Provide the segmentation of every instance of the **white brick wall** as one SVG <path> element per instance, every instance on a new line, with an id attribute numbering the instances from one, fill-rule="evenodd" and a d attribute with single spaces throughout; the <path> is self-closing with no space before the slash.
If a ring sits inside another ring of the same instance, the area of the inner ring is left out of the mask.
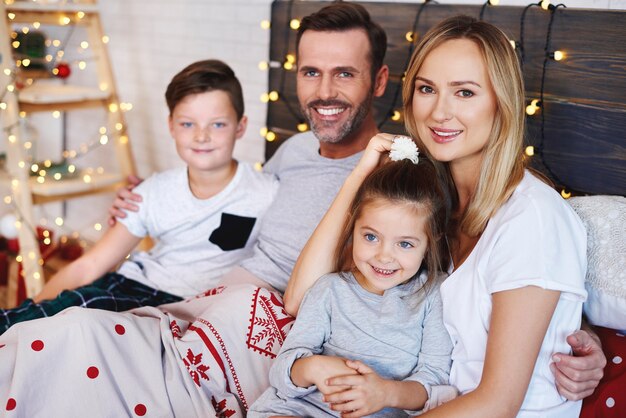
<path id="1" fill-rule="evenodd" d="M 237 158 L 250 162 L 263 161 L 264 143 L 258 132 L 265 122 L 266 108 L 258 99 L 267 88 L 267 74 L 256 67 L 260 61 L 267 60 L 269 48 L 269 31 L 260 28 L 260 20 L 270 18 L 271 0 L 100 0 L 99 5 L 105 31 L 110 37 L 109 49 L 121 101 L 133 103 L 133 110 L 126 115 L 133 150 L 139 173 L 143 176 L 181 164 L 168 133 L 166 124 L 167 112 L 163 96 L 167 83 L 174 74 L 188 64 L 199 59 L 216 58 L 226 61 L 235 71 L 243 86 L 249 125 L 247 135 L 238 144 L 235 151 Z M 103 222 L 106 218 L 106 211 L 112 195 L 98 198 L 85 198 L 68 204 L 66 232 L 78 230 L 89 239 L 98 235 L 91 226 L 96 222 Z M 626 9 L 626 0 L 563 0 L 570 7 Z M 50 219 L 61 213 L 60 205 L 51 205 L 40 215 Z M 70 120 L 70 133 L 82 132 L 81 116 Z M 108 166 L 110 157 L 94 155 L 89 164 Z M 529 1 L 501 0 L 501 5 L 527 5 Z M 58 129 L 58 123 L 54 128 L 38 125 L 38 131 L 48 133 Z M 43 147 L 48 152 L 59 148 L 53 140 Z M 482 4 L 475 0 L 454 0 L 447 3 Z M 84 141 L 79 135 L 73 145 Z M 8 210 L 0 206 L 0 214 Z"/>

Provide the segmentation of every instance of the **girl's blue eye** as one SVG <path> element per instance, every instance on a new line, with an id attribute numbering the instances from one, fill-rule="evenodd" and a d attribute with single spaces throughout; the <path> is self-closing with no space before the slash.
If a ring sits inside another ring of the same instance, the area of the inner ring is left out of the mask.
<path id="1" fill-rule="evenodd" d="M 223 122 L 216 122 L 212 125 L 216 128 L 222 128 L 226 126 L 227 125 Z"/>
<path id="2" fill-rule="evenodd" d="M 377 238 L 374 234 L 368 233 L 364 235 L 365 240 L 371 242 L 373 242 L 377 240 Z"/>
<path id="3" fill-rule="evenodd" d="M 182 127 L 187 128 L 191 127 L 194 125 L 190 122 L 182 122 L 181 125 Z"/>
<path id="4" fill-rule="evenodd" d="M 473 96 L 475 94 L 470 90 L 462 90 L 458 93 L 461 97 L 466 98 L 468 98 Z"/>
<path id="5" fill-rule="evenodd" d="M 409 249 L 414 247 L 415 246 L 411 243 L 406 241 L 403 241 L 399 243 L 399 246 L 404 249 Z"/>

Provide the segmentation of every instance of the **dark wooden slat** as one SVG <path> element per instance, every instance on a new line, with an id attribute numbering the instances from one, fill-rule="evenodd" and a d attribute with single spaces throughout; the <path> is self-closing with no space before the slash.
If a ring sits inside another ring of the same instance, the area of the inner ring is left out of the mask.
<path id="1" fill-rule="evenodd" d="M 551 37 L 551 48 L 565 51 L 566 59 L 559 62 L 548 60 L 544 80 L 544 146 L 547 165 L 568 188 L 591 194 L 611 194 L 626 195 L 626 31 L 626 11 L 569 9 L 558 8 L 554 18 Z M 402 121 L 392 121 L 388 117 L 394 109 L 401 109 L 401 94 L 398 90 L 412 46 L 405 38 L 405 34 L 412 29 L 417 13 L 422 10 L 417 31 L 419 36 L 442 19 L 455 14 L 466 14 L 478 17 L 483 6 L 369 2 L 361 3 L 388 33 L 388 50 L 386 60 L 392 76 L 385 95 L 374 102 L 376 119 L 384 132 L 403 133 Z M 270 157 L 284 139 L 296 132 L 296 126 L 300 118 L 295 88 L 295 72 L 273 69 L 268 73 L 270 90 L 281 90 L 281 100 L 269 104 L 267 126 L 278 133 L 278 140 L 266 146 L 266 158 Z M 524 59 L 523 66 L 528 100 L 539 97 L 550 13 L 533 6 L 528 9 L 524 23 Z M 274 1 L 272 8 L 272 21 L 270 59 L 283 62 L 285 52 L 295 53 L 295 30 L 285 30 L 291 18 L 302 18 L 329 3 L 324 1 L 283 1 Z M 498 26 L 512 39 L 520 42 L 520 24 L 524 7 L 498 6 L 485 8 L 483 19 Z M 540 114 L 528 119 L 528 143 L 538 144 L 540 128 Z M 537 157 L 533 163 L 546 171 Z M 285 99 L 294 111 L 289 112 Z"/>

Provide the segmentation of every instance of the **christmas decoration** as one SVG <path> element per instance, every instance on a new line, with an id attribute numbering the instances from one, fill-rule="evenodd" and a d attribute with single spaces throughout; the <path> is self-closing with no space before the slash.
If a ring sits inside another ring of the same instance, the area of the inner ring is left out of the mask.
<path id="1" fill-rule="evenodd" d="M 69 77 L 71 73 L 71 68 L 69 64 L 65 62 L 59 62 L 55 67 L 53 71 L 53 74 L 57 77 L 63 79 L 65 79 Z"/>

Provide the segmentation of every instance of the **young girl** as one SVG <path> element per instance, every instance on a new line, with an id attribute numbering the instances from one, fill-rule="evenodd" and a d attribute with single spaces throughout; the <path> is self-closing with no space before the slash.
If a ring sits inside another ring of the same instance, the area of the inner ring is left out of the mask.
<path id="1" fill-rule="evenodd" d="M 270 371 L 271 386 L 251 408 L 248 417 L 263 417 L 275 415 L 319 416 L 338 416 L 333 404 L 326 403 L 325 396 L 339 390 L 342 402 L 353 412 L 344 416 L 407 416 L 403 410 L 421 411 L 429 397 L 430 386 L 448 383 L 450 340 L 442 324 L 438 277 L 443 261 L 447 262 L 447 249 L 442 234 L 446 220 L 446 201 L 432 162 L 422 159 L 418 162 L 416 146 L 409 137 L 397 137 L 389 157 L 396 160 L 383 165 L 372 173 L 360 187 L 351 205 L 350 216 L 346 221 L 335 254 L 335 273 L 326 275 L 318 280 L 305 297 L 295 323 Z M 341 387 L 330 388 L 325 382 L 329 377 L 350 375 Z"/>
<path id="2" fill-rule="evenodd" d="M 522 154 L 524 131 L 524 88 L 518 60 L 505 34 L 491 24 L 462 15 L 444 20 L 421 38 L 407 70 L 403 91 L 407 130 L 433 160 L 453 198 L 452 220 L 446 232 L 452 258 L 449 276 L 441 286 L 444 322 L 453 342 L 450 383 L 459 389 L 461 396 L 423 414 L 429 417 L 577 417 L 582 403 L 568 401 L 559 394 L 551 368 L 554 353 L 569 351 L 564 338 L 580 328 L 586 265 L 586 233 L 580 220 L 557 192 L 525 169 Z M 376 167 L 378 160 L 391 146 L 391 135 L 380 134 L 373 138 L 358 165 L 346 181 L 335 201 L 303 251 L 285 295 L 286 306 L 297 304 L 303 292 L 318 276 L 332 268 L 324 259 L 330 254 L 322 249 L 340 239 L 335 231 L 347 216 L 349 202 L 359 184 Z M 326 382 L 331 387 L 345 385 L 348 377 L 335 377 Z M 341 402 L 341 392 L 325 396 L 328 402 Z M 346 412 L 354 409 L 348 404 L 337 404 L 336 410 Z"/>

